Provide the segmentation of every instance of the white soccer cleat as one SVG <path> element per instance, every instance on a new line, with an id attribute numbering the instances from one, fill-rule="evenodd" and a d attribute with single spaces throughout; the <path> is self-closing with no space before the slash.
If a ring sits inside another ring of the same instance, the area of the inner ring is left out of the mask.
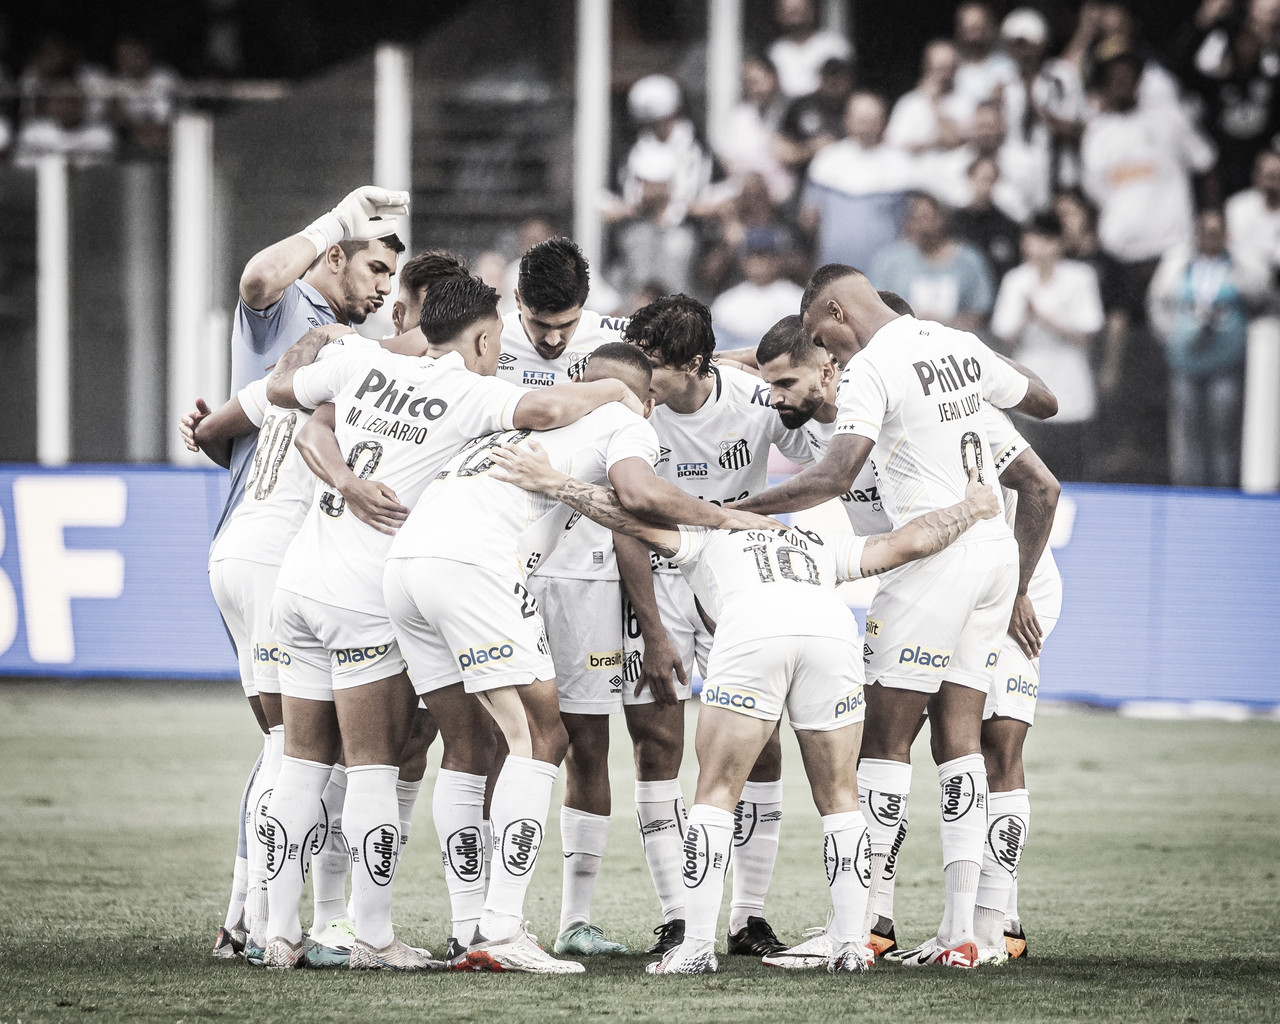
<path id="1" fill-rule="evenodd" d="M 892 958 L 907 967 L 940 966 L 964 969 L 974 969 L 978 962 L 978 951 L 976 945 L 971 942 L 962 943 L 954 947 L 944 947 L 936 936 L 915 948 L 906 951 Z"/>
<path id="2" fill-rule="evenodd" d="M 308 966 L 320 968 L 349 966 L 350 954 L 355 942 L 355 931 L 351 921 L 343 917 L 329 923 L 325 928 L 311 934 L 307 941 L 305 954 Z"/>
<path id="3" fill-rule="evenodd" d="M 761 962 L 766 965 L 786 969 L 801 970 L 825 968 L 836 950 L 836 945 L 826 926 L 808 928 L 804 933 L 808 938 L 798 944 L 783 951 L 763 957 Z"/>
<path id="4" fill-rule="evenodd" d="M 443 970 L 444 965 L 441 961 L 433 960 L 427 950 L 409 946 L 398 939 L 393 939 L 391 944 L 376 950 L 367 943 L 357 939 L 351 948 L 348 967 L 352 970 L 431 971 Z"/>
<path id="5" fill-rule="evenodd" d="M 827 971 L 832 974 L 845 973 L 868 973 L 875 959 L 875 954 L 869 947 L 859 942 L 846 942 L 835 949 L 826 964 Z"/>
<path id="6" fill-rule="evenodd" d="M 290 969 L 305 966 L 304 943 L 301 939 L 296 943 L 292 943 L 282 937 L 278 936 L 269 940 L 265 946 L 262 961 L 263 966 L 269 969 Z"/>
<path id="7" fill-rule="evenodd" d="M 659 961 L 646 965 L 646 973 L 653 975 L 662 975 L 673 974 L 684 975 L 713 974 L 718 972 L 719 966 L 714 950 L 710 948 L 690 955 L 683 953 L 683 944 L 668 951 Z"/>
<path id="8" fill-rule="evenodd" d="M 980 966 L 1002 966 L 1008 963 L 1010 958 L 1009 952 L 1002 939 L 1001 945 L 992 947 L 978 947 L 977 963 Z"/>
<path id="9" fill-rule="evenodd" d="M 575 961 L 558 959 L 550 955 L 537 944 L 536 937 L 530 934 L 525 924 L 510 938 L 492 941 L 484 939 L 477 930 L 476 937 L 479 941 L 473 942 L 468 949 L 466 960 L 472 971 L 511 972 L 545 974 L 573 974 L 585 972 L 585 966 Z"/>

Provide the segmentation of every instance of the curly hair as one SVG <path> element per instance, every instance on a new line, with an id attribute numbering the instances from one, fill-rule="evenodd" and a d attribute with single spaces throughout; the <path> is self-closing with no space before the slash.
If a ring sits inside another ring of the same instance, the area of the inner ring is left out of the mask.
<path id="1" fill-rule="evenodd" d="M 712 354 L 715 348 L 715 339 L 710 311 L 704 304 L 685 294 L 664 295 L 633 313 L 623 333 L 624 340 L 651 356 L 656 355 L 663 365 L 673 367 L 683 366 L 695 360 L 700 360 L 697 373 L 700 377 L 710 374 Z"/>

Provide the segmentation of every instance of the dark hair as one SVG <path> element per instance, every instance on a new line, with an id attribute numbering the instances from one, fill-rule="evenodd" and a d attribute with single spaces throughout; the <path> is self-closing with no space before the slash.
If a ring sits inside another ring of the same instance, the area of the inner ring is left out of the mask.
<path id="1" fill-rule="evenodd" d="M 1057 214 L 1051 211 L 1043 211 L 1034 215 L 1024 229 L 1024 234 L 1034 234 L 1049 238 L 1061 238 L 1063 234 L 1063 227 L 1060 219 Z"/>
<path id="2" fill-rule="evenodd" d="M 580 248 L 568 238 L 556 237 L 531 247 L 520 260 L 517 287 L 522 304 L 528 309 L 540 312 L 557 313 L 576 307 L 581 307 L 586 301 L 589 289 L 589 269 L 587 261 Z"/>
<path id="3" fill-rule="evenodd" d="M 815 346 L 802 327 L 802 318 L 798 315 L 788 315 L 779 320 L 763 335 L 756 349 L 756 360 L 758 365 L 763 365 L 784 355 L 788 356 L 793 365 L 813 361 L 816 354 L 821 353 L 824 358 L 829 358 L 829 354 Z"/>
<path id="4" fill-rule="evenodd" d="M 467 275 L 443 280 L 429 289 L 422 308 L 419 325 L 431 344 L 446 344 L 452 341 L 467 328 L 481 320 L 497 316 L 498 293 L 478 277 Z"/>
<path id="5" fill-rule="evenodd" d="M 852 266 L 838 263 L 829 263 L 820 267 L 813 273 L 806 286 L 801 300 L 800 309 L 802 316 L 806 313 L 820 292 L 834 281 L 852 275 L 865 276 L 860 270 Z"/>
<path id="6" fill-rule="evenodd" d="M 636 394 L 643 402 L 647 396 L 649 385 L 652 378 L 652 367 L 647 358 L 638 348 L 624 342 L 609 342 L 598 347 L 588 355 L 584 369 L 598 360 L 614 364 L 622 372 L 618 379 L 622 379 Z"/>
<path id="7" fill-rule="evenodd" d="M 370 244 L 369 240 L 344 240 L 337 243 L 348 259 L 357 253 L 367 249 Z M 383 243 L 397 255 L 403 253 L 406 247 L 396 234 L 392 233 L 375 240 Z"/>
<path id="8" fill-rule="evenodd" d="M 699 358 L 698 376 L 706 376 L 710 371 L 712 354 L 715 348 L 715 338 L 709 309 L 699 301 L 683 293 L 663 296 L 635 311 L 631 316 L 622 334 L 626 342 L 636 346 L 647 355 L 656 354 L 664 365 L 674 367 L 682 366 Z"/>
<path id="9" fill-rule="evenodd" d="M 882 302 L 897 314 L 915 317 L 914 311 L 910 304 L 901 296 L 895 292 L 887 290 L 879 290 L 878 294 Z"/>
<path id="10" fill-rule="evenodd" d="M 451 252 L 443 250 L 435 250 L 419 253 L 405 262 L 398 272 L 400 294 L 410 294 L 416 296 L 445 280 L 468 276 L 466 264 L 462 258 Z"/>
<path id="11" fill-rule="evenodd" d="M 1090 230 L 1097 230 L 1098 210 L 1079 188 L 1065 188 L 1057 191 L 1054 196 L 1054 202 L 1062 198 L 1066 198 L 1077 203 L 1085 214 Z"/>

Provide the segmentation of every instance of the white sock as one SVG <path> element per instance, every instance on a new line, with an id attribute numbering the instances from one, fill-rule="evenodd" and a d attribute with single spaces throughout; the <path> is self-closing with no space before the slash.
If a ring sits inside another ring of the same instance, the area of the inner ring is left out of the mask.
<path id="1" fill-rule="evenodd" d="M 884 862 L 874 900 L 873 909 L 876 917 L 883 917 L 892 922 L 894 918 L 894 899 L 897 868 L 902 847 L 908 831 L 908 807 L 904 804 L 898 831 L 889 853 Z"/>
<path id="2" fill-rule="evenodd" d="M 782 813 L 782 781 L 746 782 L 735 811 L 735 819 L 731 903 L 728 930 L 731 935 L 745 927 L 749 916 L 763 916 L 764 902 L 776 860 Z"/>
<path id="3" fill-rule="evenodd" d="M 733 839 L 734 813 L 708 804 L 695 804 L 691 809 L 682 847 L 682 880 L 684 888 L 685 920 L 685 943 L 703 946 L 714 943 L 726 872 L 729 864 Z"/>
<path id="4" fill-rule="evenodd" d="M 350 864 L 350 855 L 343 831 L 343 819 L 347 782 L 346 767 L 335 764 L 322 796 L 323 811 L 322 824 L 327 824 L 327 831 L 312 856 L 314 914 L 311 932 L 318 932 L 331 923 L 347 915 L 346 896 L 346 879 Z"/>
<path id="5" fill-rule="evenodd" d="M 976 902 L 975 931 L 980 948 L 1002 945 L 1005 922 L 1018 868 L 1029 830 L 1030 808 L 1028 791 L 1024 789 L 989 794 L 989 821 Z"/>
<path id="6" fill-rule="evenodd" d="M 985 762 L 980 754 L 969 754 L 938 765 L 938 775 L 941 788 L 941 834 L 943 861 L 946 878 L 946 903 L 938 937 L 946 948 L 974 940 L 973 918 L 987 826 L 987 808 L 988 798 Z"/>
<path id="7" fill-rule="evenodd" d="M 284 743 L 283 726 L 275 726 L 264 737 L 263 757 L 257 774 L 252 803 L 248 809 L 249 894 L 246 905 L 247 909 L 246 918 L 250 936 L 259 947 L 265 946 L 268 906 L 266 890 L 267 858 L 263 819 L 279 772 Z"/>
<path id="8" fill-rule="evenodd" d="M 398 767 L 391 765 L 363 765 L 347 767 L 348 799 L 344 817 L 352 868 L 352 899 L 356 937 L 374 949 L 380 949 L 390 944 L 394 938 L 391 917 L 393 881 L 401 847 L 399 827 L 400 818 L 396 792 Z"/>
<path id="9" fill-rule="evenodd" d="M 560 933 L 564 932 L 573 926 L 590 923 L 590 906 L 607 842 L 610 820 L 608 816 L 597 815 L 574 808 L 562 807 L 560 815 L 560 826 L 564 859 L 562 881 L 562 904 L 560 920 Z"/>
<path id="10" fill-rule="evenodd" d="M 268 940 L 279 937 L 295 943 L 301 940 L 302 932 L 299 916 L 299 903 L 305 881 L 313 841 L 322 813 L 321 796 L 331 776 L 331 766 L 287 756 L 282 757 L 281 765 L 265 817 L 265 837 L 267 844 L 267 880 L 269 916 L 266 932 Z"/>
<path id="11" fill-rule="evenodd" d="M 1015 934 L 1020 931 L 1021 927 L 1018 909 L 1018 877 L 1015 873 L 1010 891 L 1005 920 L 1005 930 Z"/>
<path id="12" fill-rule="evenodd" d="M 507 938 L 519 930 L 523 916 L 524 900 L 542 842 L 550 806 L 551 794 L 558 772 L 558 766 L 542 761 L 509 755 L 498 778 L 491 802 L 491 818 L 495 840 L 490 881 L 479 926 L 480 932 L 489 940 Z"/>
<path id="13" fill-rule="evenodd" d="M 843 812 L 822 817 L 824 837 L 824 858 L 834 913 L 829 931 L 838 944 L 855 941 L 865 941 L 864 920 L 867 908 L 871 869 L 868 830 L 861 812 Z"/>
<path id="14" fill-rule="evenodd" d="M 433 817 L 440 844 L 446 884 L 451 904 L 453 935 L 464 947 L 470 943 L 483 910 L 485 889 L 485 842 L 482 832 L 482 818 L 486 776 L 440 769 L 437 775 L 432 804 Z"/>
<path id="15" fill-rule="evenodd" d="M 233 884 L 224 924 L 224 929 L 231 930 L 240 925 L 244 912 L 246 899 L 248 892 L 248 862 L 249 850 L 246 824 L 251 792 L 255 784 L 262 761 L 262 752 L 259 752 L 254 765 L 244 785 L 239 810 L 239 817 L 237 833 L 237 851 L 233 869 Z"/>
<path id="16" fill-rule="evenodd" d="M 636 781 L 635 802 L 645 856 L 665 921 L 685 917 L 684 890 L 681 877 L 686 814 L 679 779 L 657 781 Z"/>
<path id="17" fill-rule="evenodd" d="M 864 758 L 859 763 L 857 773 L 860 806 L 868 829 L 870 856 L 870 891 L 863 922 L 864 934 L 868 936 L 878 914 L 877 907 L 883 890 L 894 844 L 905 818 L 912 776 L 910 763 L 890 760 Z"/>
<path id="18" fill-rule="evenodd" d="M 401 839 L 401 857 L 409 840 L 413 814 L 421 787 L 421 780 L 410 781 L 398 780 L 396 784 L 396 794 L 399 810 L 399 815 Z"/>
<path id="19" fill-rule="evenodd" d="M 487 892 L 491 876 L 492 858 L 494 848 L 492 823 L 490 819 L 486 818 L 481 821 L 481 829 L 483 845 L 483 868 L 484 890 Z"/>

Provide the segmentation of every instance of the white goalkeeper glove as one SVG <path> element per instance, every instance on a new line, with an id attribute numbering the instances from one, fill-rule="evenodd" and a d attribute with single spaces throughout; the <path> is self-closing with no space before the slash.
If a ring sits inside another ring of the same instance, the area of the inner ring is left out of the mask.
<path id="1" fill-rule="evenodd" d="M 344 240 L 368 241 L 395 233 L 399 230 L 398 216 L 407 214 L 410 197 L 405 191 L 391 191 L 374 186 L 361 186 L 350 193 L 332 210 L 315 221 L 300 233 L 316 246 L 317 255 L 321 255 L 332 245 Z"/>

